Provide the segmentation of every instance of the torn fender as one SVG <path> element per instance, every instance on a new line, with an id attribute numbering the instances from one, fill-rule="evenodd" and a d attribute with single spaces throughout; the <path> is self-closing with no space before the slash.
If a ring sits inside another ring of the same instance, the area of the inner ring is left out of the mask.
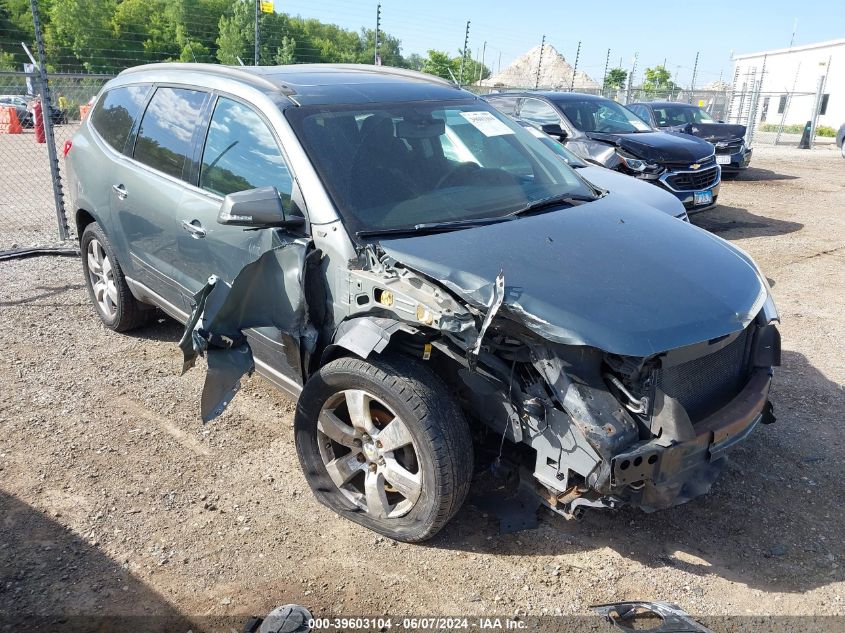
<path id="1" fill-rule="evenodd" d="M 223 412 L 239 388 L 241 376 L 253 373 L 255 367 L 252 351 L 242 330 L 260 327 L 274 327 L 291 335 L 299 343 L 300 351 L 312 352 L 316 345 L 317 330 L 308 320 L 305 286 L 306 261 L 311 244 L 304 241 L 294 241 L 266 252 L 241 270 L 230 285 L 213 274 L 206 285 L 195 295 L 195 306 L 179 343 L 184 359 L 182 373 L 194 366 L 197 356 L 207 356 L 208 366 L 201 402 L 201 415 L 203 422 L 208 422 Z"/>
<path id="2" fill-rule="evenodd" d="M 419 329 L 397 320 L 384 317 L 362 316 L 343 321 L 336 331 L 333 344 L 327 347 L 323 355 L 323 363 L 337 355 L 338 351 L 345 350 L 365 359 L 373 352 L 380 353 L 385 349 L 394 333 L 400 330 L 412 334 L 417 333 Z"/>

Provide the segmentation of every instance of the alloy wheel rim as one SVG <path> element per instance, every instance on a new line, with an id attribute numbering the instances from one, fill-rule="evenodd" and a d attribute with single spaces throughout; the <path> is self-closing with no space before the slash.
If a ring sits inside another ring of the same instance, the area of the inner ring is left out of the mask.
<path id="1" fill-rule="evenodd" d="M 87 254 L 88 277 L 97 304 L 102 313 L 109 319 L 113 319 L 117 313 L 117 292 L 112 264 L 102 244 L 95 238 L 88 243 Z"/>
<path id="2" fill-rule="evenodd" d="M 317 424 L 319 451 L 326 470 L 335 485 L 347 499 L 374 518 L 398 518 L 410 512 L 422 493 L 422 473 L 419 463 L 417 447 L 407 425 L 386 403 L 367 391 L 353 389 L 339 392 L 330 398 L 322 407 Z"/>

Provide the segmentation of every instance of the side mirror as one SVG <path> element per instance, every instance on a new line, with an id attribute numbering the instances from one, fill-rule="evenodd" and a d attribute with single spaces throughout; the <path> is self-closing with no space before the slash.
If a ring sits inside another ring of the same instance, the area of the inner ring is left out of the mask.
<path id="1" fill-rule="evenodd" d="M 300 216 L 291 216 L 286 214 L 280 195 L 275 187 L 262 187 L 226 195 L 219 211 L 217 220 L 219 224 L 255 228 L 279 227 L 291 228 L 303 225 L 306 220 Z"/>
<path id="2" fill-rule="evenodd" d="M 565 141 L 568 136 L 567 132 L 558 124 L 546 124 L 541 126 L 542 131 L 548 135 L 557 138 L 560 142 Z"/>

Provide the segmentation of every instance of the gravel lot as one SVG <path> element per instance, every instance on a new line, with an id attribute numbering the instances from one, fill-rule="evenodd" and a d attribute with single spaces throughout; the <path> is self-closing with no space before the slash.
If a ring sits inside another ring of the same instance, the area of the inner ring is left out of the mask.
<path id="1" fill-rule="evenodd" d="M 746 174 L 723 184 L 719 207 L 694 217 L 693 222 L 750 251 L 771 280 L 782 316 L 783 360 L 772 394 L 778 423 L 761 429 L 732 455 L 731 465 L 710 494 L 681 507 L 649 516 L 635 511 L 595 512 L 575 523 L 544 513 L 537 530 L 502 536 L 495 521 L 469 502 L 445 530 L 425 546 L 395 543 L 338 518 L 313 500 L 298 467 L 292 439 L 292 404 L 257 376 L 248 381 L 226 414 L 204 428 L 197 414 L 203 371 L 180 376 L 179 325 L 167 319 L 128 336 L 111 333 L 98 324 L 85 292 L 77 259 L 42 257 L 0 264 L 0 630 L 28 630 L 9 624 L 15 615 L 34 614 L 61 621 L 57 630 L 92 625 L 87 616 L 159 616 L 135 622 L 133 630 L 241 630 L 245 618 L 291 602 L 306 605 L 316 615 L 549 615 L 587 616 L 590 604 L 631 599 L 674 601 L 717 631 L 845 631 L 845 555 L 841 481 L 845 478 L 845 363 L 845 192 L 842 157 L 831 149 L 760 148 Z M 559 619 L 536 626 L 611 631 L 596 618 Z M 772 620 L 770 616 L 840 616 Z"/>

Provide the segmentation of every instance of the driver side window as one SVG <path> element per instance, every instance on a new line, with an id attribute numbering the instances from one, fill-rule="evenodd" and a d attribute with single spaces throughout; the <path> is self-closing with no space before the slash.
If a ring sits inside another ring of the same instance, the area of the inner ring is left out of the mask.
<path id="1" fill-rule="evenodd" d="M 207 191 L 223 196 L 232 193 L 261 187 L 276 186 L 285 204 L 289 203 L 292 187 L 292 179 L 273 135 L 268 127 L 255 111 L 242 103 L 220 96 L 215 107 L 206 139 L 202 160 L 199 186 Z"/>

